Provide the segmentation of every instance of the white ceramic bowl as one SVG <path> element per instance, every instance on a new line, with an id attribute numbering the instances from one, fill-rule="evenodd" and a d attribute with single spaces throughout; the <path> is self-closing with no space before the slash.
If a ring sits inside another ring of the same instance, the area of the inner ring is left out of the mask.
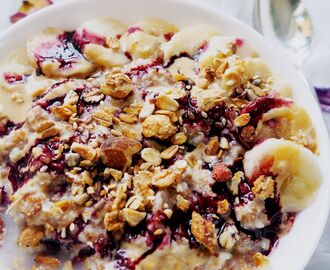
<path id="1" fill-rule="evenodd" d="M 317 245 L 326 222 L 329 208 L 330 188 L 330 168 L 329 163 L 330 159 L 329 150 L 330 150 L 328 133 L 317 102 L 304 78 L 278 53 L 274 47 L 255 31 L 241 22 L 217 10 L 206 7 L 188 0 L 138 0 L 122 0 L 118 1 L 102 0 L 72 0 L 50 7 L 31 16 L 14 25 L 0 35 L 0 59 L 4 58 L 13 48 L 24 45 L 28 37 L 40 30 L 47 27 L 56 27 L 71 30 L 87 19 L 109 16 L 129 23 L 148 16 L 160 17 L 175 23 L 180 26 L 189 25 L 199 22 L 205 22 L 216 26 L 221 34 L 246 38 L 269 64 L 271 68 L 292 86 L 294 91 L 294 99 L 308 111 L 313 121 L 319 137 L 320 155 L 319 160 L 323 173 L 324 179 L 316 199 L 310 207 L 298 215 L 295 223 L 290 233 L 281 240 L 271 257 L 272 270 L 301 270 L 305 267 Z M 0 252 L 1 269 L 5 268 L 10 258 L 14 258 L 15 250 L 11 248 L 5 248 L 4 252 Z"/>

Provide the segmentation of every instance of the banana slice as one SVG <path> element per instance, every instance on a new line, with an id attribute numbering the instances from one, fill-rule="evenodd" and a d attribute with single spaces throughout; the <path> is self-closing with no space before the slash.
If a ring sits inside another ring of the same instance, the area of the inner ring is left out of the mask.
<path id="1" fill-rule="evenodd" d="M 322 174 L 318 164 L 317 157 L 308 149 L 292 141 L 276 139 L 268 139 L 254 148 L 245 154 L 244 167 L 245 173 L 248 179 L 252 181 L 262 174 L 271 174 L 275 177 L 277 184 L 277 189 L 280 195 L 283 210 L 287 212 L 298 212 L 303 210 L 310 204 L 314 197 L 320 184 L 322 178 Z"/>
<path id="2" fill-rule="evenodd" d="M 168 43 L 162 44 L 161 49 L 164 54 L 164 62 L 167 63 L 172 56 L 178 55 L 183 52 L 191 55 L 195 54 L 202 45 L 210 40 L 212 36 L 216 35 L 217 33 L 216 29 L 213 28 L 208 25 L 202 24 L 197 24 L 197 25 L 189 27 L 182 28 L 179 32 L 176 33 Z"/>
<path id="3" fill-rule="evenodd" d="M 294 141 L 299 144 L 300 144 L 309 149 L 314 153 L 318 152 L 317 151 L 316 135 L 310 118 L 307 112 L 302 108 L 295 105 L 291 105 L 273 109 L 264 114 L 259 122 L 255 133 L 257 141 L 261 139 L 268 138 L 281 138 Z"/>

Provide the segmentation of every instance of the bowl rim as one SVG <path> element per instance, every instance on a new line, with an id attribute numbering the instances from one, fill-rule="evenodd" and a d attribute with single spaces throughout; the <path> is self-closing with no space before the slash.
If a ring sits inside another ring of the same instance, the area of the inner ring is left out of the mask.
<path id="1" fill-rule="evenodd" d="M 259 33 L 249 26 L 235 17 L 231 16 L 216 8 L 195 0 L 157 0 L 162 4 L 167 3 L 178 6 L 186 5 L 193 9 L 199 9 L 201 12 L 210 14 L 221 17 L 225 21 L 235 24 L 238 28 L 242 29 L 243 33 L 248 34 L 253 37 L 256 41 L 260 42 L 262 47 L 269 52 L 275 57 L 279 57 L 278 61 L 286 64 L 288 70 L 305 85 L 305 90 L 307 95 L 307 88 L 310 92 L 308 95 L 312 97 L 310 108 L 317 111 L 314 113 L 321 117 L 317 119 L 320 123 L 318 124 L 319 128 L 315 128 L 319 137 L 322 137 L 322 142 L 319 140 L 322 155 L 330 161 L 330 145 L 329 136 L 325 121 L 321 113 L 320 107 L 316 105 L 316 97 L 311 91 L 311 87 L 302 73 L 296 70 L 290 62 L 284 60 L 284 56 L 277 52 L 275 47 Z M 6 29 L 0 35 L 0 58 L 2 51 L 6 51 L 6 42 L 13 42 L 12 37 L 18 34 L 22 31 L 29 25 L 41 20 L 42 21 L 46 19 L 49 14 L 51 16 L 58 12 L 63 12 L 73 6 L 88 5 L 97 2 L 114 2 L 116 1 L 102 0 L 68 0 L 48 7 L 29 16 Z M 310 242 L 311 245 L 298 265 L 296 269 L 303 269 L 307 264 L 314 252 L 325 228 L 329 213 L 330 207 L 330 183 L 329 185 L 330 168 L 323 167 L 321 166 L 322 171 L 326 177 L 324 177 L 323 181 L 328 183 L 325 191 L 323 191 L 327 197 L 324 201 L 326 208 L 319 219 L 319 224 L 317 232 Z M 134 0 L 123 0 L 123 2 L 134 2 Z M 154 0 L 143 0 L 141 2 L 151 2 Z M 326 133 L 327 139 L 324 134 L 319 134 L 321 133 Z M 144 17 L 147 17 L 147 11 Z M 292 79 L 287 81 L 291 83 Z M 296 97 L 292 99 L 296 101 Z M 46 28 L 46 25 L 41 27 Z M 317 197 L 321 195 L 318 193 Z M 281 242 L 284 241 L 282 237 Z"/>

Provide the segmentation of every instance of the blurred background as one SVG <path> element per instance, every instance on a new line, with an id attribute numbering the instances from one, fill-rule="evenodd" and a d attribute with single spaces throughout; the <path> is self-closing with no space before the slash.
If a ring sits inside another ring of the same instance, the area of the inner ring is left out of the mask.
<path id="1" fill-rule="evenodd" d="M 295 65 L 297 69 L 303 73 L 311 86 L 311 91 L 317 91 L 328 127 L 330 128 L 330 19 L 329 10 L 330 12 L 330 0 L 307 0 L 303 1 L 293 0 L 190 0 L 193 1 L 198 1 L 223 11 L 243 21 L 260 32 L 275 45 L 277 49 Z M 1 0 L 0 17 L 0 32 L 8 27 L 13 23 L 36 11 L 41 8 L 67 0 L 26 0 L 24 6 L 22 0 Z M 326 270 L 330 269 L 330 218 L 320 243 L 306 270 Z"/>

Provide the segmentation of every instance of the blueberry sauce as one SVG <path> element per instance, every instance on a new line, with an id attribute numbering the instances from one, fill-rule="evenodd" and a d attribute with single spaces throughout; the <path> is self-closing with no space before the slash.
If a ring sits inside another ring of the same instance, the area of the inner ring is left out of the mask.
<path id="1" fill-rule="evenodd" d="M 10 200 L 7 194 L 6 189 L 4 186 L 2 187 L 0 187 L 0 206 L 7 206 L 5 205 L 9 204 Z"/>
<path id="2" fill-rule="evenodd" d="M 40 52 L 36 53 L 35 54 L 40 71 L 41 69 L 40 65 L 46 61 L 55 61 L 59 62 L 60 66 L 58 67 L 62 70 L 69 68 L 76 63 L 77 60 L 84 58 L 80 51 L 79 51 L 78 47 L 73 39 L 74 32 L 64 32 L 63 34 L 59 35 L 57 41 L 52 43 L 44 43 L 41 48 Z"/>
<path id="3" fill-rule="evenodd" d="M 131 77 L 131 78 L 136 77 L 140 78 L 144 76 L 146 74 L 152 69 L 154 69 L 158 70 L 162 68 L 163 61 L 161 58 L 157 58 L 149 64 L 145 65 L 141 65 L 133 68 L 129 71 L 127 75 Z"/>
<path id="4" fill-rule="evenodd" d="M 102 36 L 92 33 L 85 29 L 83 29 L 81 33 L 77 32 L 76 31 L 73 35 L 73 39 L 77 47 L 81 52 L 85 47 L 86 45 L 91 43 L 93 44 L 97 44 L 103 46 L 107 45 L 106 44 L 106 38 Z"/>
<path id="5" fill-rule="evenodd" d="M 1 122 L 0 123 L 0 138 L 7 135 L 12 131 L 20 128 L 23 124 L 24 123 L 15 123 L 7 119 L 6 119 Z"/>

